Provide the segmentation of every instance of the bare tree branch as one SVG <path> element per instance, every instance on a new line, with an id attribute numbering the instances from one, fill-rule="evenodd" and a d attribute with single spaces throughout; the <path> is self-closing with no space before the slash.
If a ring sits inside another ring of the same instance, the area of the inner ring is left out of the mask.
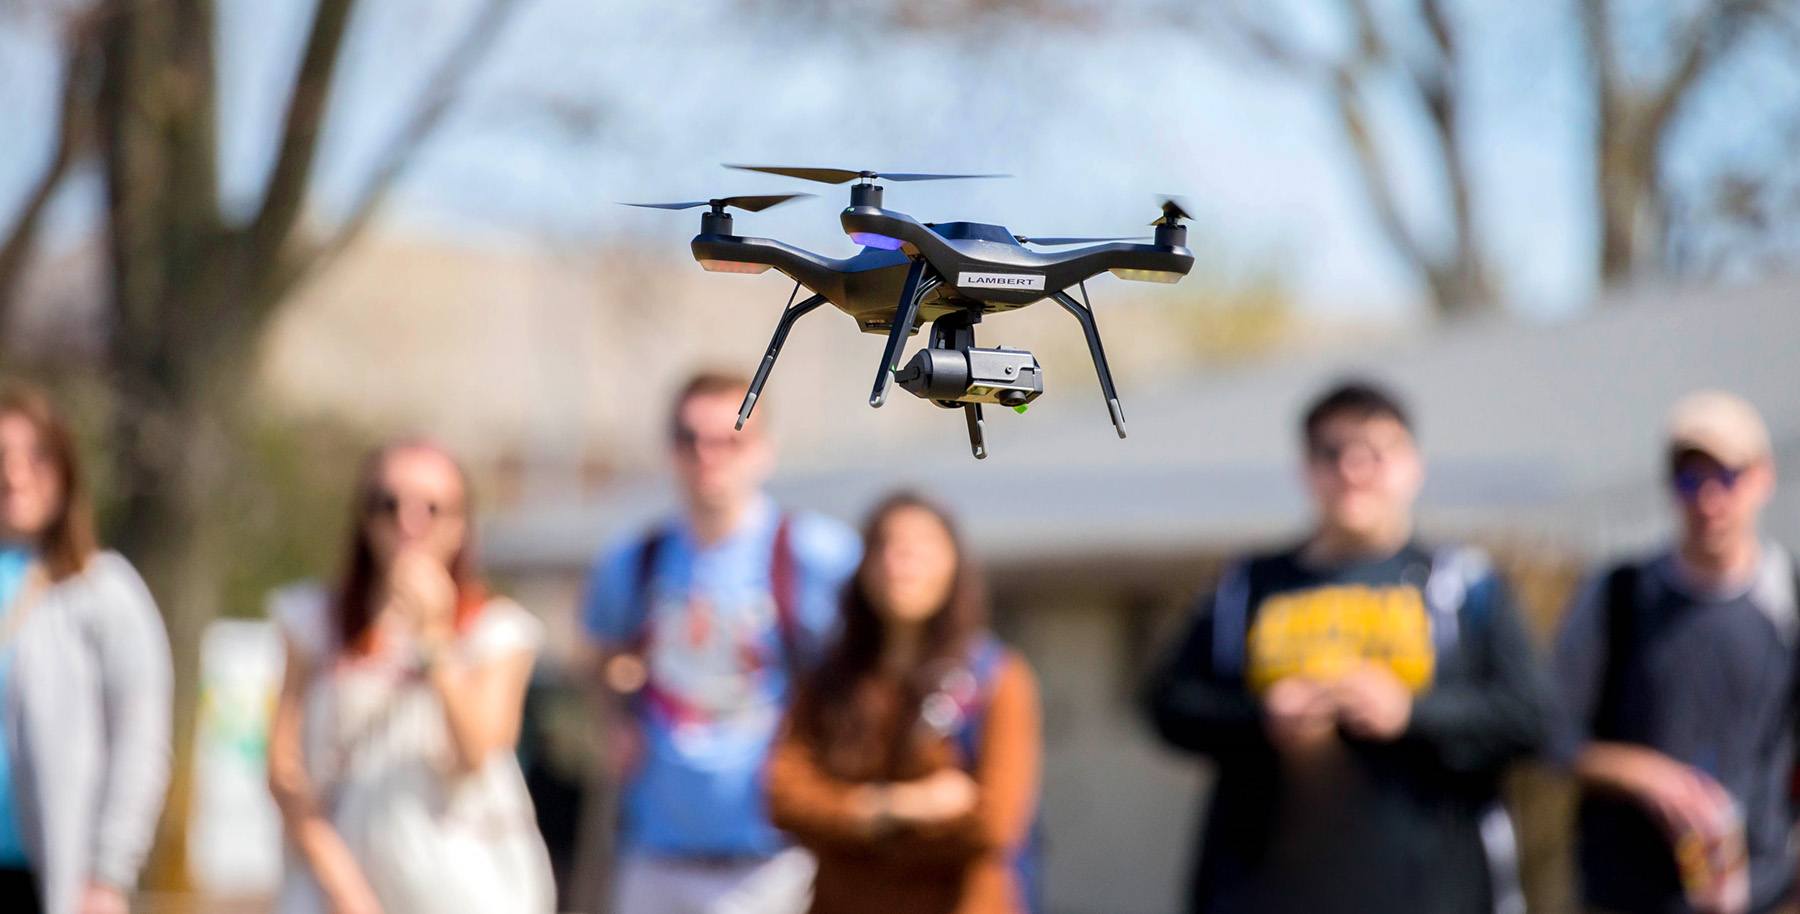
<path id="1" fill-rule="evenodd" d="M 1421 11 L 1441 61 L 1447 62 L 1456 55 L 1456 45 L 1454 34 L 1450 28 L 1446 11 L 1441 0 L 1422 0 Z"/>
<path id="2" fill-rule="evenodd" d="M 391 139 L 360 190 L 347 215 L 332 234 L 285 261 L 275 280 L 278 295 L 309 275 L 324 269 L 364 233 L 393 187 L 412 162 L 418 149 L 435 133 L 469 77 L 495 43 L 506 21 L 519 5 L 519 0 L 486 0 L 427 81 L 411 117 Z"/>
<path id="3" fill-rule="evenodd" d="M 1336 57 L 1302 48 L 1287 29 L 1257 12 L 1268 7 L 1221 1 L 1212 28 L 1236 38 L 1237 50 L 1248 49 L 1255 57 L 1316 85 L 1326 94 L 1358 175 L 1358 184 L 1373 213 L 1379 231 L 1401 259 L 1422 277 L 1438 310 L 1445 313 L 1482 308 L 1493 303 L 1473 212 L 1471 180 L 1461 148 L 1457 98 L 1457 47 L 1446 10 L 1440 0 L 1420 0 L 1419 25 L 1431 47 L 1428 54 L 1404 53 L 1370 0 L 1339 0 L 1349 40 L 1345 51 Z M 1445 183 L 1453 235 L 1448 250 L 1430 243 L 1406 217 L 1396 173 L 1397 161 L 1377 140 L 1369 106 L 1372 92 L 1380 91 L 1384 74 L 1400 75 L 1403 88 L 1415 98 L 1428 121 L 1429 156 L 1439 164 Z"/>
<path id="4" fill-rule="evenodd" d="M 17 300 L 24 269 L 29 260 L 42 219 L 54 194 L 88 144 L 91 133 L 90 109 L 96 80 L 97 28 L 91 16 L 73 23 L 66 45 L 64 80 L 59 102 L 57 134 L 50 159 L 27 197 L 18 217 L 0 245 L 0 327 L 6 326 Z"/>
<path id="5" fill-rule="evenodd" d="M 1404 260 L 1422 268 L 1430 259 L 1410 230 L 1400 212 L 1387 162 L 1378 149 L 1371 130 L 1366 109 L 1351 79 L 1347 77 L 1334 81 L 1332 92 L 1340 127 L 1349 146 L 1361 180 L 1381 231 Z"/>
<path id="6" fill-rule="evenodd" d="M 1711 62 L 1720 56 L 1738 28 L 1740 18 L 1761 4 L 1757 0 L 1718 0 L 1692 18 L 1684 30 L 1676 65 L 1662 84 L 1652 92 L 1645 111 L 1644 134 L 1651 142 L 1659 142 L 1667 125 L 1692 88 L 1705 73 Z"/>
<path id="7" fill-rule="evenodd" d="M 249 231 L 251 257 L 264 262 L 279 255 L 299 219 L 308 192 L 322 128 L 329 104 L 333 75 L 341 55 L 340 49 L 356 0 L 319 0 L 289 100 L 280 137 L 279 153 L 267 182 L 263 203 Z"/>
<path id="8" fill-rule="evenodd" d="M 1452 252 L 1426 267 L 1441 274 L 1435 282 L 1440 306 L 1449 311 L 1479 309 L 1494 303 L 1495 291 L 1474 210 L 1474 183 L 1463 148 L 1461 97 L 1463 60 L 1443 0 L 1422 0 L 1419 11 L 1434 45 L 1435 67 L 1410 67 L 1412 87 L 1432 129 L 1453 225 Z"/>
<path id="9" fill-rule="evenodd" d="M 1662 171 L 1668 135 L 1682 106 L 1712 67 L 1748 29 L 1743 26 L 1754 15 L 1778 20 L 1777 10 L 1793 6 L 1788 0 L 1713 0 L 1686 22 L 1672 51 L 1674 62 L 1662 79 L 1649 87 L 1632 87 L 1620 68 L 1614 43 L 1609 0 L 1583 0 L 1580 19 L 1591 61 L 1596 122 L 1596 207 L 1601 236 L 1600 275 L 1604 283 L 1615 283 L 1665 257 L 1669 192 Z"/>
<path id="10" fill-rule="evenodd" d="M 1211 28 L 1201 28 L 1201 35 L 1217 39 L 1228 35 L 1236 39 L 1254 55 L 1259 62 L 1286 70 L 1296 77 L 1319 83 L 1329 82 L 1341 67 L 1341 63 L 1304 48 L 1283 37 L 1279 30 L 1265 20 L 1246 12 L 1241 2 L 1226 2 L 1218 4 Z"/>

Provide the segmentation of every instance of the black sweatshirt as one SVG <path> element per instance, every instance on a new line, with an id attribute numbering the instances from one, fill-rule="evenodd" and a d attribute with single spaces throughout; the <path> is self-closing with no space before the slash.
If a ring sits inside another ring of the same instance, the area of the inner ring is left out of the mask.
<path id="1" fill-rule="evenodd" d="M 1229 570 L 1218 592 L 1203 599 L 1181 644 L 1150 682 L 1148 701 L 1152 722 L 1169 745 L 1210 758 L 1218 770 L 1192 887 L 1193 912 L 1360 912 L 1486 912 L 1492 909 L 1493 887 L 1479 823 L 1497 801 L 1498 778 L 1509 763 L 1535 750 L 1544 739 L 1546 690 L 1511 600 L 1484 560 L 1472 550 L 1428 551 L 1415 544 L 1388 558 L 1326 569 L 1307 567 L 1296 550 L 1249 559 Z M 1280 760 L 1265 735 L 1259 692 L 1271 682 L 1293 673 L 1327 678 L 1365 660 L 1385 664 L 1416 692 L 1409 721 L 1401 737 L 1385 745 L 1344 736 L 1339 749 L 1301 769 Z"/>

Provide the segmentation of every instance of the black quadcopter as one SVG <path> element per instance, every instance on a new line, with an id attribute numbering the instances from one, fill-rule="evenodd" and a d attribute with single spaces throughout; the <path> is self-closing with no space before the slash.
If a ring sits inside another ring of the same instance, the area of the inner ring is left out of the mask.
<path id="1" fill-rule="evenodd" d="M 963 409 L 975 458 L 987 457 L 982 404 L 993 404 L 1021 410 L 1043 392 L 1043 371 L 1033 354 L 1020 349 L 975 347 L 974 327 L 985 315 L 1015 310 L 1050 297 L 1080 321 L 1118 437 L 1126 437 L 1125 423 L 1085 288 L 1085 280 L 1106 272 L 1127 280 L 1173 283 L 1189 272 L 1194 261 L 1181 220 L 1191 218 L 1174 200 L 1164 201 L 1153 239 L 1016 236 L 1003 226 L 969 222 L 923 223 L 904 213 L 883 208 L 880 180 L 904 182 L 1005 176 L 890 173 L 823 168 L 731 165 L 735 168 L 834 184 L 855 182 L 840 224 L 862 251 L 846 259 L 827 258 L 775 240 L 736 235 L 728 207 L 755 213 L 808 194 L 739 196 L 700 201 L 630 205 L 664 209 L 708 208 L 690 248 L 703 269 L 720 272 L 762 273 L 773 267 L 797 283 L 740 410 L 736 427 L 744 427 L 795 321 L 828 301 L 856 320 L 863 332 L 887 334 L 887 342 L 870 399 L 871 407 L 883 405 L 891 382 L 942 407 Z M 901 367 L 904 340 L 930 320 L 929 344 Z M 1055 254 L 1030 250 L 1025 245 L 1091 245 Z M 795 304 L 801 286 L 815 293 Z M 1068 292 L 1080 288 L 1080 302 Z"/>

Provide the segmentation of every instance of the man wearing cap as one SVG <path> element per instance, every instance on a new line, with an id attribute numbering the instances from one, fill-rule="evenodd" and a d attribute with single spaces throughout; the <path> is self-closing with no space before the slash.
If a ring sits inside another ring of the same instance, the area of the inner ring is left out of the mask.
<path id="1" fill-rule="evenodd" d="M 1777 909 L 1789 896 L 1795 873 L 1787 842 L 1793 823 L 1789 799 L 1795 752 L 1797 635 L 1795 565 L 1785 551 L 1759 537 L 1758 517 L 1774 491 L 1775 471 L 1768 431 L 1754 408 L 1735 395 L 1710 390 L 1689 395 L 1674 405 L 1668 421 L 1666 478 L 1680 518 L 1679 541 L 1654 555 L 1605 569 L 1584 588 L 1567 615 L 1556 647 L 1555 670 L 1561 701 L 1554 748 L 1582 785 L 1577 852 L 1583 897 L 1590 910 L 1625 912 L 1757 912 Z"/>

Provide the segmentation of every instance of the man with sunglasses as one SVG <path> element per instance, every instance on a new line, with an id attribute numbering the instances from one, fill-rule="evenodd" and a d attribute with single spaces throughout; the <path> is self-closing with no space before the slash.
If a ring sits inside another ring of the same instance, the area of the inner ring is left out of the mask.
<path id="1" fill-rule="evenodd" d="M 603 750 L 613 781 L 623 787 L 613 914 L 797 914 L 805 907 L 813 868 L 805 852 L 788 847 L 766 817 L 761 778 L 765 757 L 794 686 L 836 624 L 839 591 L 861 557 L 859 539 L 850 528 L 822 517 L 784 512 L 761 489 L 775 466 L 775 450 L 762 425 L 765 410 L 738 432 L 735 415 L 749 382 L 732 375 L 699 374 L 680 389 L 670 413 L 670 460 L 682 502 L 679 511 L 607 550 L 593 566 L 584 614 L 588 634 L 601 649 L 603 682 L 611 698 Z"/>
<path id="2" fill-rule="evenodd" d="M 1555 668 L 1562 699 L 1554 745 L 1584 788 L 1579 817 L 1578 853 L 1584 899 L 1591 909 L 1622 912 L 1735 912 L 1775 910 L 1788 898 L 1795 873 L 1789 844 L 1796 719 L 1796 576 L 1790 556 L 1758 536 L 1759 515 L 1774 493 L 1775 473 L 1768 431 L 1753 406 L 1728 392 L 1704 391 L 1682 398 L 1670 412 L 1666 442 L 1667 479 L 1680 522 L 1679 540 L 1653 556 L 1607 568 L 1582 590 L 1569 611 L 1557 645 Z"/>
<path id="3" fill-rule="evenodd" d="M 1545 691 L 1507 592 L 1482 556 L 1469 548 L 1423 546 L 1415 537 L 1412 512 L 1425 472 L 1406 412 L 1395 397 L 1371 383 L 1356 381 L 1338 386 L 1318 398 L 1303 419 L 1304 474 L 1317 518 L 1300 545 L 1233 563 L 1193 617 L 1187 636 L 1150 684 L 1153 724 L 1171 746 L 1207 757 L 1217 767 L 1189 907 L 1198 914 L 1442 914 L 1491 912 L 1512 882 L 1494 877 L 1488 841 L 1510 838 L 1510 826 L 1496 808 L 1498 778 L 1508 764 L 1537 747 L 1543 726 Z"/>

